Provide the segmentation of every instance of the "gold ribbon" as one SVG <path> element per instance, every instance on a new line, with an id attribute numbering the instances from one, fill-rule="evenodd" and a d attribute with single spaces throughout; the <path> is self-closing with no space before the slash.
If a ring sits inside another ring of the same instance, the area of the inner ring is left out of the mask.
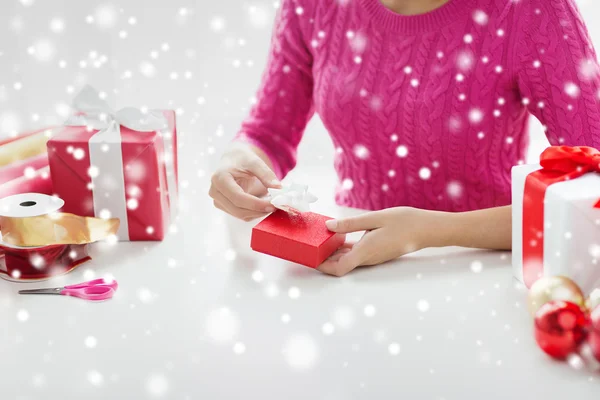
<path id="1" fill-rule="evenodd" d="M 33 135 L 24 137 L 0 146 L 0 167 L 8 165 L 14 162 L 30 158 L 46 152 L 47 151 L 46 144 L 49 139 L 49 136 L 45 130 Z"/>
<path id="2" fill-rule="evenodd" d="M 0 216 L 1 233 L 3 242 L 9 245 L 23 247 L 31 247 L 61 244 L 86 244 L 109 238 L 117 233 L 120 223 L 119 219 L 115 218 L 105 219 L 89 217 L 83 217 L 68 213 L 55 212 L 50 214 L 30 217 L 12 217 Z"/>

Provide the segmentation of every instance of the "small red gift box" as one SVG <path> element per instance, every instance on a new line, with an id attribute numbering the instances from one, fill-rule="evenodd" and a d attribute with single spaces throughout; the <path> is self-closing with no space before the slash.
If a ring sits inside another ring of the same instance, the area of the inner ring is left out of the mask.
<path id="1" fill-rule="evenodd" d="M 75 113 L 67 122 L 48 142 L 49 167 L 55 194 L 66 202 L 61 211 L 83 216 L 106 218 L 111 217 L 119 218 L 120 225 L 117 235 L 119 241 L 130 241 L 163 240 L 168 224 L 173 220 L 177 199 L 177 149 L 175 112 L 168 110 L 156 110 L 144 111 L 132 108 L 125 108 L 115 112 L 99 98 L 99 94 L 92 87 L 85 87 L 74 101 Z"/>
<path id="2" fill-rule="evenodd" d="M 251 248 L 255 251 L 263 253 L 313 268 L 317 267 L 339 248 L 345 242 L 345 236 L 329 231 L 324 222 L 332 218 L 309 212 L 298 214 L 289 214 L 281 210 L 277 210 L 263 220 L 252 229 Z"/>

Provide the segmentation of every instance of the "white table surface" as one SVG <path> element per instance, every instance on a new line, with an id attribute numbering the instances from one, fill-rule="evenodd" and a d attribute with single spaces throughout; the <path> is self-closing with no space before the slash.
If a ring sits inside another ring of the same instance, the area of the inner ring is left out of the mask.
<path id="1" fill-rule="evenodd" d="M 597 399 L 600 374 L 550 360 L 535 346 L 531 320 L 526 310 L 525 293 L 512 278 L 509 253 L 450 249 L 426 250 L 383 266 L 360 269 L 343 278 L 325 276 L 316 271 L 249 251 L 250 224 L 230 220 L 211 208 L 205 186 L 193 190 L 184 183 L 180 217 L 169 237 L 162 243 L 95 244 L 92 249 L 93 260 L 66 277 L 39 284 L 18 284 L 0 281 L 0 399 L 5 400 L 51 399 L 290 399 L 307 400 L 378 399 L 442 400 L 485 399 Z M 18 296 L 19 288 L 59 286 L 111 274 L 121 284 L 114 300 L 96 303 L 58 296 Z M 357 211 L 338 209 L 326 200 L 320 200 L 315 210 L 335 217 Z M 474 261 L 482 264 L 481 272 L 472 272 Z M 329 194 L 325 180 L 320 191 Z"/>

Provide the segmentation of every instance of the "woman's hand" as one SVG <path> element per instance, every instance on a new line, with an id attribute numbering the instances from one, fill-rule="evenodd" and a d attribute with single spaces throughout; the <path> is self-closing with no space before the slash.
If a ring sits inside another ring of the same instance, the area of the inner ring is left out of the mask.
<path id="1" fill-rule="evenodd" d="M 359 231 L 367 231 L 356 244 L 347 243 L 317 268 L 322 272 L 337 276 L 343 276 L 357 267 L 379 264 L 427 247 L 457 246 L 469 248 L 504 250 L 511 250 L 511 205 L 480 210 L 454 213 L 424 210 L 406 207 L 400 207 L 367 213 L 356 217 L 327 221 L 326 223 L 331 232 L 348 233 Z"/>
<path id="2" fill-rule="evenodd" d="M 261 197 L 267 194 L 267 188 L 278 188 L 282 186 L 272 169 L 267 164 L 268 158 L 259 150 L 243 144 L 239 144 L 223 155 L 218 168 L 212 177 L 209 194 L 214 200 L 214 206 L 235 217 L 247 221 L 262 217 L 275 210 L 269 201 Z"/>
<path id="3" fill-rule="evenodd" d="M 340 233 L 348 233 L 360 231 L 366 231 L 362 238 L 356 243 L 347 243 L 316 269 L 325 273 L 336 276 L 342 276 L 359 266 L 376 265 L 429 246 L 429 242 L 435 218 L 433 213 L 429 211 L 406 207 L 398 207 L 384 210 L 366 213 L 360 216 L 327 221 L 326 224 L 329 230 Z"/>

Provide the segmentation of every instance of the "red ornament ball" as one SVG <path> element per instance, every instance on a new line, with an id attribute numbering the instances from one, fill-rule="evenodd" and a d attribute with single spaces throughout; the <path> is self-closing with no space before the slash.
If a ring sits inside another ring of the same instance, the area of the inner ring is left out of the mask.
<path id="1" fill-rule="evenodd" d="M 591 313 L 590 317 L 591 321 L 591 327 L 588 341 L 592 350 L 594 357 L 600 362 L 600 305 L 597 305 Z"/>
<path id="2" fill-rule="evenodd" d="M 584 312 L 578 305 L 567 301 L 555 300 L 545 304 L 535 313 L 535 338 L 539 346 L 544 352 L 553 357 L 559 359 L 563 359 L 576 350 L 586 337 L 589 320 Z"/>

